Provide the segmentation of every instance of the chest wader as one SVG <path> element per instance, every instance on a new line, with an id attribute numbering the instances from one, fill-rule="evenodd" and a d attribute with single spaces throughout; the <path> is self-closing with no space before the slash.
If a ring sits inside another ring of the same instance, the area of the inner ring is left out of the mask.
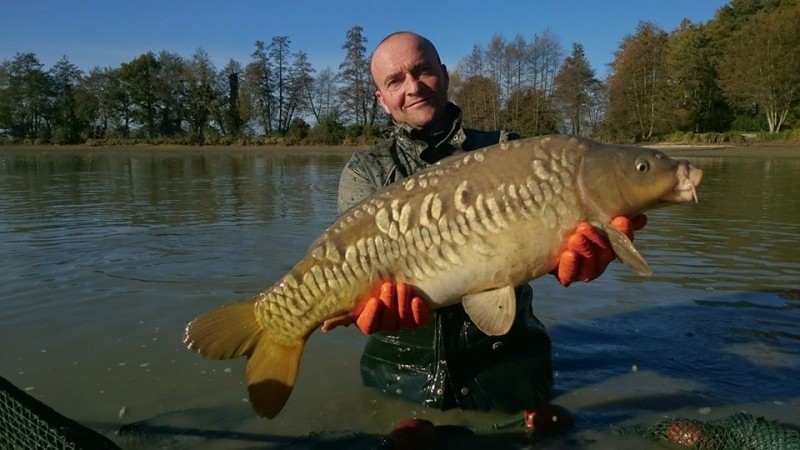
<path id="1" fill-rule="evenodd" d="M 517 288 L 517 317 L 510 332 L 502 336 L 486 336 L 469 320 L 460 304 L 434 311 L 432 322 L 418 329 L 389 333 L 377 333 L 368 340 L 361 361 L 361 374 L 364 385 L 377 388 L 389 395 L 442 410 L 453 408 L 476 410 L 497 410 L 513 413 L 547 403 L 552 395 L 553 381 L 551 359 L 551 342 L 543 326 L 531 312 L 531 288 L 527 284 Z"/>

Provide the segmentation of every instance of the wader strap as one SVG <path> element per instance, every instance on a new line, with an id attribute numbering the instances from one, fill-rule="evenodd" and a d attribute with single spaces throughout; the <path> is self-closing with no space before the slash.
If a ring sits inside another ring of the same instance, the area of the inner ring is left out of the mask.
<path id="1" fill-rule="evenodd" d="M 408 172 L 405 167 L 400 161 L 399 156 L 397 152 L 396 145 L 391 145 L 389 152 L 394 163 L 397 169 L 403 178 L 407 178 L 409 176 Z"/>

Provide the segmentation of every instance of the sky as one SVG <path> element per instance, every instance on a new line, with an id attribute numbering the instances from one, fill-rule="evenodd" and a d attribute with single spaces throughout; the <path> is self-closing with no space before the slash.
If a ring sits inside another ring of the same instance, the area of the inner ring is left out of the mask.
<path id="1" fill-rule="evenodd" d="M 386 34 L 401 30 L 414 31 L 430 39 L 437 47 L 443 61 L 451 70 L 477 46 L 485 47 L 494 34 L 510 40 L 519 35 L 529 41 L 549 30 L 558 37 L 567 57 L 575 41 L 583 45 L 588 62 L 599 78 L 603 78 L 625 36 L 633 34 L 641 21 L 653 22 L 669 32 L 675 29 L 684 18 L 698 24 L 708 22 L 719 8 L 730 2 L 719 0 L 494 0 L 490 1 L 412 0 L 399 1 L 317 0 L 229 0 L 223 1 L 201 0 L 75 0 L 1 0 L 0 5 L 0 61 L 11 61 L 17 53 L 34 53 L 47 70 L 64 56 L 85 72 L 96 66 L 114 68 L 149 51 L 157 53 L 163 50 L 188 58 L 201 47 L 220 70 L 232 59 L 246 65 L 258 39 L 268 44 L 274 36 L 289 36 L 291 52 L 305 51 L 314 70 L 331 67 L 335 72 L 346 54 L 342 48 L 348 30 L 357 25 L 363 27 L 368 53 Z"/>

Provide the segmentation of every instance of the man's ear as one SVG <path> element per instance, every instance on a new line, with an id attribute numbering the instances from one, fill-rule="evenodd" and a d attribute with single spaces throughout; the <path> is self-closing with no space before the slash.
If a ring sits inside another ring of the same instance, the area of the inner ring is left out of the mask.
<path id="1" fill-rule="evenodd" d="M 445 65 L 446 64 L 441 64 L 441 68 L 443 73 L 443 77 L 445 85 L 446 91 L 449 89 L 449 74 Z"/>
<path id="2" fill-rule="evenodd" d="M 381 90 L 376 90 L 375 95 L 378 100 L 379 103 L 384 110 L 387 114 L 391 115 L 389 108 L 385 102 L 380 91 Z"/>

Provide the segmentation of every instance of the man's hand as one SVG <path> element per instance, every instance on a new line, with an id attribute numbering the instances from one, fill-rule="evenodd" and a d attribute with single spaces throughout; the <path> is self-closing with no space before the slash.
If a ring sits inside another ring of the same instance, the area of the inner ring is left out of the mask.
<path id="1" fill-rule="evenodd" d="M 600 276 L 615 257 L 614 253 L 609 244 L 592 225 L 587 222 L 582 222 L 567 240 L 567 247 L 560 256 L 557 268 L 552 272 L 563 286 L 569 286 L 572 282 L 579 281 L 589 282 Z M 642 229 L 647 224 L 647 217 L 641 214 L 629 219 L 623 216 L 615 217 L 610 224 L 629 238 L 633 240 L 635 231 Z"/>
<path id="2" fill-rule="evenodd" d="M 415 328 L 428 322 L 431 317 L 431 310 L 419 296 L 412 296 L 411 289 L 404 283 L 384 282 L 381 286 L 379 297 L 372 297 L 366 300 L 361 307 L 350 315 L 326 320 L 322 327 L 322 331 L 328 331 L 340 325 L 348 325 L 354 322 L 361 332 L 366 335 L 381 331 L 395 331 L 401 328 Z"/>

